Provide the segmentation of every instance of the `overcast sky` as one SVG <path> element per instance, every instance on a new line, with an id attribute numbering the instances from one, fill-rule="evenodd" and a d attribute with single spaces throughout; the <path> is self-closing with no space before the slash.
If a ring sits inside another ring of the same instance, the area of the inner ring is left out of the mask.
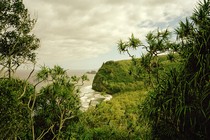
<path id="1" fill-rule="evenodd" d="M 46 65 L 48 66 L 59 65 L 67 69 L 98 69 L 104 61 L 113 60 L 128 59 L 127 55 L 120 55 L 117 50 L 117 43 L 120 39 L 125 40 L 133 33 L 135 37 L 137 37 L 144 42 L 146 34 L 150 31 L 152 31 L 158 28 L 163 29 L 167 28 L 172 29 L 178 26 L 179 21 L 184 19 L 192 14 L 193 9 L 198 1 L 196 0 L 24 0 L 25 5 L 29 10 L 32 17 L 37 19 L 37 22 L 33 31 L 41 41 L 41 46 L 38 51 L 37 60 L 39 65 Z M 140 56 L 144 51 L 140 49 L 135 55 Z"/>

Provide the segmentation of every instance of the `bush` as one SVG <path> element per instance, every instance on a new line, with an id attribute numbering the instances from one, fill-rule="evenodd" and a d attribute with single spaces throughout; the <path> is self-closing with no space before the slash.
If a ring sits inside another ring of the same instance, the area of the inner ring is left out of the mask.
<path id="1" fill-rule="evenodd" d="M 30 126 L 30 114 L 28 106 L 29 99 L 29 95 L 30 96 L 35 92 L 33 86 L 25 81 L 17 79 L 11 79 L 13 78 L 9 79 L 0 79 L 0 92 L 1 96 L 0 101 L 0 129 L 0 137 L 3 139 L 12 139 L 16 137 L 23 138 L 29 138 Z"/>

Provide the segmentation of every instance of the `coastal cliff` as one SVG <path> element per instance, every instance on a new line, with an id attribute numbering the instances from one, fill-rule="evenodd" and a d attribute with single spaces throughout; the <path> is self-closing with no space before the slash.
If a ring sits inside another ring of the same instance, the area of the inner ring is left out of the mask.
<path id="1" fill-rule="evenodd" d="M 123 60 L 121 61 L 109 61 L 105 63 L 103 63 L 101 67 L 96 74 L 93 81 L 92 88 L 97 91 L 101 92 L 105 92 L 111 94 L 112 94 L 124 91 L 130 91 L 134 89 L 140 89 L 142 84 L 142 82 L 137 82 L 130 72 L 131 64 L 131 60 Z"/>

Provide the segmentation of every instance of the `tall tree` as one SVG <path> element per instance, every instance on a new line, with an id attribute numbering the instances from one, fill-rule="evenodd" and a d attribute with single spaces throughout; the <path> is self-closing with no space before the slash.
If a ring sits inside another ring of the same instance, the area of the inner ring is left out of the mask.
<path id="1" fill-rule="evenodd" d="M 35 24 L 36 20 L 31 18 L 28 12 L 28 11 L 24 5 L 22 0 L 1 0 L 0 3 L 0 57 L 0 65 L 2 66 L 2 70 L 7 69 L 7 73 L 8 77 L 11 77 L 12 73 L 15 72 L 20 65 L 25 63 L 27 62 L 31 62 L 35 63 L 35 56 L 36 58 L 35 50 L 40 47 L 39 46 L 39 39 L 33 34 L 31 32 Z"/>

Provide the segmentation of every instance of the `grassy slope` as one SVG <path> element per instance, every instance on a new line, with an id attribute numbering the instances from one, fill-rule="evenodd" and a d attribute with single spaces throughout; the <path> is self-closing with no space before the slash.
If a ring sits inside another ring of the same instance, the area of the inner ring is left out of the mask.
<path id="1" fill-rule="evenodd" d="M 131 91 L 136 90 L 141 88 L 142 82 L 137 83 L 132 75 L 130 75 L 129 70 L 130 72 L 131 61 L 129 60 L 125 60 L 121 61 L 109 61 L 103 64 L 97 73 L 93 81 L 93 85 L 92 85 L 94 90 L 102 92 L 106 92 L 110 94 L 116 93 L 124 91 Z"/>

